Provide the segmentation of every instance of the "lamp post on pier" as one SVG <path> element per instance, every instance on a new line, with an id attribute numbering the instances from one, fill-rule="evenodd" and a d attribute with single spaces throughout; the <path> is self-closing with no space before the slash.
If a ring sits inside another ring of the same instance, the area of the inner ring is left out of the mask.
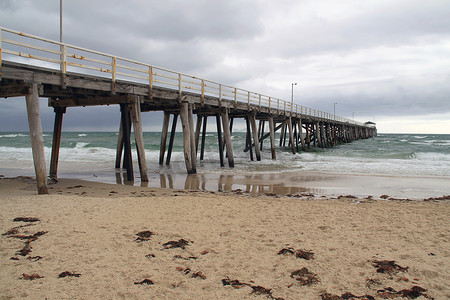
<path id="1" fill-rule="evenodd" d="M 294 85 L 297 85 L 297 83 L 292 83 L 291 86 L 292 86 L 291 99 L 291 112 L 293 108 L 294 92 Z"/>
<path id="2" fill-rule="evenodd" d="M 63 9 L 63 0 L 60 0 L 60 43 L 62 43 L 63 39 L 63 17 L 62 19 L 63 15 L 62 13 Z"/>

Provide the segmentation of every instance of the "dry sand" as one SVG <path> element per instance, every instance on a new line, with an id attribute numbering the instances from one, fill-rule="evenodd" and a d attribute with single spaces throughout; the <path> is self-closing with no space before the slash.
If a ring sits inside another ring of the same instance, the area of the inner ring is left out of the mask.
<path id="1" fill-rule="evenodd" d="M 427 298 L 450 299 L 450 240 L 449 201 L 396 201 L 353 199 L 331 199 L 304 197 L 251 196 L 242 192 L 226 193 L 188 192 L 177 190 L 135 187 L 70 180 L 63 180 L 51 186 L 50 195 L 37 196 L 34 182 L 27 178 L 9 179 L 1 178 L 0 183 L 0 218 L 2 235 L 17 226 L 30 224 L 0 237 L 0 298 L 65 299 L 262 299 L 273 298 L 296 299 L 320 299 L 323 293 L 339 295 L 349 292 L 357 296 L 370 295 L 382 300 L 380 290 L 390 287 L 397 291 L 419 286 L 426 289 Z M 373 260 L 393 260 L 400 266 L 409 268 L 390 274 L 377 272 Z M 305 267 L 317 276 L 318 282 L 306 286 L 290 274 Z M 281 249 L 307 250 L 314 253 L 313 259 L 308 260 L 290 255 L 277 255 Z M 16 253 L 25 246 L 26 237 L 38 233 L 29 245 L 31 252 L 24 256 Z M 164 244 L 182 239 L 189 243 L 183 248 L 165 249 Z M 155 233 L 147 240 L 139 241 L 136 234 L 143 231 Z M 13 222 L 16 217 L 33 217 L 41 220 L 36 222 Z M 228 279 L 246 283 L 240 287 L 222 284 Z M 257 285 L 270 290 L 271 295 L 259 294 Z M 58 278 L 59 274 L 66 271 L 81 275 Z M 24 275 L 37 274 L 42 277 L 32 280 L 24 279 Z M 153 284 L 134 284 L 149 278 Z"/>

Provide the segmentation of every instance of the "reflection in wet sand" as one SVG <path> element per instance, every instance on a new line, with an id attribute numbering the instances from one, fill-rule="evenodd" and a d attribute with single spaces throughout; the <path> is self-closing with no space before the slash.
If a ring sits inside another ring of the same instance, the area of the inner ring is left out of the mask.
<path id="1" fill-rule="evenodd" d="M 305 193 L 323 193 L 322 189 L 298 186 L 300 182 L 295 178 L 296 182 L 290 178 L 286 178 L 286 174 L 265 174 L 245 175 L 223 174 L 191 174 L 187 175 L 175 174 L 177 175 L 159 173 L 160 188 L 183 188 L 187 190 L 215 191 L 224 192 L 230 192 L 238 190 L 254 195 L 268 194 L 285 195 Z"/>

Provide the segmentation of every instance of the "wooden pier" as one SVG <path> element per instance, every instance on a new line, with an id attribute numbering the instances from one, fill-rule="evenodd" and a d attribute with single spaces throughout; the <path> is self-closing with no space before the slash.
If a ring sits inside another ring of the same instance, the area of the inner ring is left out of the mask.
<path id="1" fill-rule="evenodd" d="M 232 168 L 235 164 L 231 137 L 234 120 L 240 118 L 245 120 L 247 134 L 245 151 L 249 153 L 249 159 L 260 161 L 264 140 L 269 139 L 272 159 L 276 159 L 276 147 L 289 147 L 293 154 L 299 151 L 308 151 L 312 146 L 326 148 L 360 139 L 370 138 L 377 134 L 376 126 L 369 123 L 364 124 L 275 98 L 146 64 L 6 29 L 1 27 L 0 52 L 0 98 L 25 96 L 26 100 L 32 149 L 39 195 L 48 193 L 39 105 L 39 97 L 49 98 L 49 107 L 54 108 L 55 116 L 52 151 L 49 176 L 56 179 L 64 112 L 72 107 L 85 107 L 101 105 L 117 105 L 122 117 L 118 121 L 119 134 L 115 166 L 127 170 L 127 180 L 134 180 L 130 137 L 133 128 L 135 138 L 141 181 L 148 181 L 147 168 L 142 130 L 142 112 L 159 111 L 164 113 L 161 137 L 159 164 L 170 164 L 176 128 L 180 118 L 183 134 L 184 155 L 187 173 L 196 174 L 197 159 L 203 160 L 207 120 L 215 120 L 218 136 L 218 150 L 221 168 L 226 164 Z M 280 131 L 279 140 L 275 141 L 276 131 Z"/>

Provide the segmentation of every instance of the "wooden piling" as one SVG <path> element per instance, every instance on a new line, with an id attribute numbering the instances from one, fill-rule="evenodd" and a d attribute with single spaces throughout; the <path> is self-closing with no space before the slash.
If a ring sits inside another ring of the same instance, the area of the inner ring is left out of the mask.
<path id="1" fill-rule="evenodd" d="M 275 134 L 273 117 L 271 116 L 270 115 L 268 119 L 269 125 L 270 140 L 271 150 L 271 155 L 273 160 L 276 160 L 275 142 Z"/>
<path id="2" fill-rule="evenodd" d="M 308 146 L 308 150 L 312 149 L 311 148 L 311 134 L 312 126 L 314 125 L 306 123 L 305 126 L 306 126 L 305 129 L 306 129 L 305 132 L 306 135 L 305 140 L 306 138 L 305 142 Z"/>
<path id="3" fill-rule="evenodd" d="M 327 135 L 326 126 L 325 122 L 321 122 L 320 124 L 321 130 L 322 146 L 323 148 L 327 148 L 328 146 L 328 140 Z"/>
<path id="4" fill-rule="evenodd" d="M 63 115 L 66 111 L 66 107 L 55 107 L 54 110 L 55 114 L 55 118 L 53 134 L 53 138 L 51 158 L 50 167 L 50 178 L 57 178 L 57 173 L 59 154 L 61 137 L 62 129 Z"/>
<path id="5" fill-rule="evenodd" d="M 170 119 L 170 113 L 166 111 L 164 111 L 164 115 L 163 122 L 161 137 L 160 148 L 159 165 L 163 165 L 166 148 L 167 139 L 169 123 Z"/>
<path id="6" fill-rule="evenodd" d="M 141 182 L 148 182 L 148 178 L 145 153 L 144 144 L 142 125 L 142 119 L 140 105 L 140 99 L 136 96 L 133 100 L 130 113 L 133 126 L 136 145 L 137 154 L 138 158 L 138 162 L 141 178 Z"/>
<path id="7" fill-rule="evenodd" d="M 234 167 L 234 159 L 232 147 L 231 136 L 231 132 L 229 122 L 228 111 L 226 108 L 221 114 L 222 119 L 223 131 L 226 146 L 226 150 L 228 161 L 229 168 L 230 167 Z"/>
<path id="8" fill-rule="evenodd" d="M 207 121 L 207 117 L 206 114 L 203 118 L 202 133 L 201 147 L 200 160 L 202 160 L 204 159 L 205 141 L 206 137 Z"/>
<path id="9" fill-rule="evenodd" d="M 248 116 L 245 117 L 246 123 L 246 149 L 244 150 L 245 152 L 248 148 L 250 152 L 250 158 L 252 162 L 254 160 L 253 155 L 253 148 L 251 140 L 251 128 L 249 118 Z"/>
<path id="10" fill-rule="evenodd" d="M 223 147 L 222 133 L 220 121 L 220 114 L 216 114 L 216 120 L 217 130 L 218 140 L 219 154 L 220 166 L 223 167 L 224 167 Z"/>
<path id="11" fill-rule="evenodd" d="M 196 127 L 195 132 L 195 144 L 196 154 L 198 153 L 199 147 L 199 142 L 201 129 L 202 121 L 202 116 L 198 114 L 197 115 Z"/>
<path id="12" fill-rule="evenodd" d="M 196 160 L 197 162 L 196 155 L 197 152 L 196 147 L 195 134 L 194 130 L 193 113 L 193 105 L 191 102 L 188 107 L 188 111 L 189 131 L 190 138 L 191 158 L 191 162 L 192 168 L 194 175 L 196 172 Z"/>
<path id="13" fill-rule="evenodd" d="M 280 133 L 279 147 L 283 147 L 283 141 L 285 134 L 286 125 L 284 121 L 283 121 Z"/>
<path id="14" fill-rule="evenodd" d="M 180 116 L 182 125 L 183 137 L 184 155 L 186 168 L 188 174 L 193 174 L 195 173 L 193 168 L 192 161 L 191 150 L 191 146 L 189 119 L 188 115 L 189 113 L 189 104 L 186 102 L 182 102 L 180 105 Z"/>
<path id="15" fill-rule="evenodd" d="M 121 164 L 123 148 L 124 141 L 123 136 L 123 128 L 122 119 L 121 117 L 120 123 L 118 136 L 118 140 L 116 153 L 116 157 L 115 168 L 118 169 L 120 168 Z"/>
<path id="16" fill-rule="evenodd" d="M 255 147 L 255 153 L 257 161 L 260 161 L 261 159 L 261 155 L 260 151 L 259 142 L 256 125 L 256 117 L 253 113 L 249 118 L 250 118 L 250 122 L 252 130 L 254 143 Z"/>
<path id="17" fill-rule="evenodd" d="M 173 148 L 174 140 L 176 132 L 177 121 L 178 119 L 178 114 L 173 114 L 173 118 L 171 130 L 171 135 L 170 135 L 168 148 L 166 161 L 166 165 L 169 165 L 171 160 L 171 156 Z"/>
<path id="18" fill-rule="evenodd" d="M 294 154 L 296 153 L 296 149 L 294 141 L 293 130 L 292 123 L 292 119 L 290 116 L 287 120 L 289 133 L 289 137 L 291 142 L 290 141 L 291 149 L 292 153 Z"/>
<path id="19" fill-rule="evenodd" d="M 262 123 L 260 135 L 260 149 L 262 152 L 263 148 L 264 134 L 265 126 L 265 122 L 266 121 L 262 120 L 261 119 L 260 124 Z"/>
<path id="20" fill-rule="evenodd" d="M 48 194 L 48 190 L 46 172 L 45 158 L 44 149 L 44 143 L 43 139 L 42 126 L 40 116 L 39 99 L 38 88 L 36 83 L 32 83 L 31 88 L 31 93 L 26 94 L 26 102 L 29 126 L 30 136 L 36 177 L 36 179 L 38 194 Z"/>
<path id="21" fill-rule="evenodd" d="M 306 150 L 305 145 L 305 140 L 303 138 L 303 133 L 302 118 L 300 117 L 297 123 L 298 125 L 298 133 L 301 145 L 302 151 L 304 151 Z"/>
<path id="22" fill-rule="evenodd" d="M 131 124 L 129 106 L 128 104 L 120 104 L 122 124 L 123 131 L 124 149 L 124 153 L 123 166 L 127 172 L 127 181 L 133 181 L 134 179 L 133 166 L 131 150 L 131 143 L 130 139 L 131 129 Z"/>
<path id="23" fill-rule="evenodd" d="M 315 140 L 317 140 L 317 145 L 320 149 L 322 146 L 321 137 L 320 122 L 318 121 L 317 120 L 316 125 Z"/>

